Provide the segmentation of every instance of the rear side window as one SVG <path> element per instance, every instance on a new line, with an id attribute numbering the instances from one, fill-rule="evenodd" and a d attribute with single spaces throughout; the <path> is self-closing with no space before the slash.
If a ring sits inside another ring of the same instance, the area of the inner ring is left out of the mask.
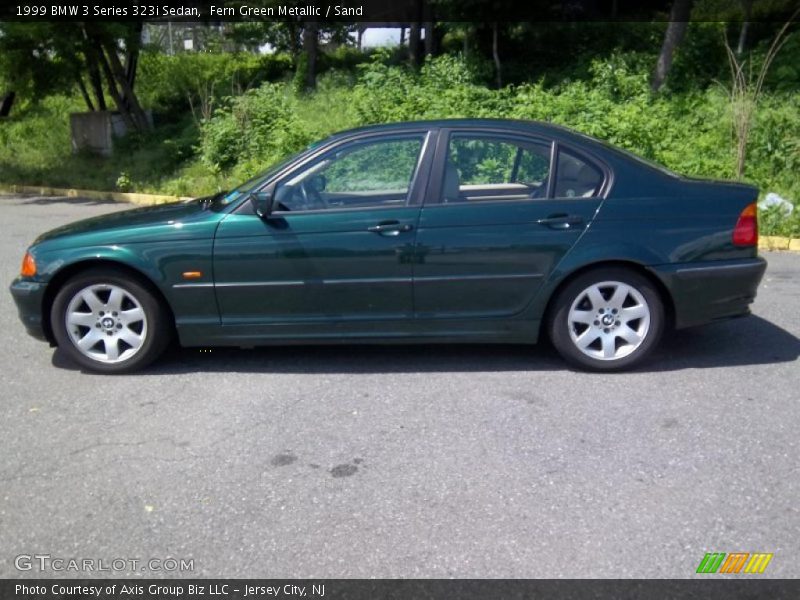
<path id="1" fill-rule="evenodd" d="M 523 201 L 546 196 L 550 162 L 551 143 L 534 139 L 526 140 L 510 137 L 496 136 L 489 134 L 467 134 L 457 133 L 450 136 L 441 197 L 441 203 L 501 201 Z"/>
<path id="2" fill-rule="evenodd" d="M 562 149 L 559 151 L 555 190 L 555 198 L 588 197 L 594 197 L 599 193 L 604 179 L 603 171 L 597 166 L 566 150 Z"/>

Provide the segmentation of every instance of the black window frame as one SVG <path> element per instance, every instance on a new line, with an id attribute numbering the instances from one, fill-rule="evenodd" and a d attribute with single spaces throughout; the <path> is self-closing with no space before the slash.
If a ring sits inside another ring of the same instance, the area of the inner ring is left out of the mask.
<path id="1" fill-rule="evenodd" d="M 604 162 L 589 156 L 586 152 L 576 149 L 574 146 L 556 142 L 552 165 L 554 176 L 551 176 L 552 189 L 548 190 L 548 198 L 555 200 L 564 199 L 574 200 L 581 199 L 605 198 L 610 186 L 612 179 L 611 170 Z M 567 153 L 593 167 L 601 174 L 602 180 L 597 188 L 597 192 L 590 196 L 584 197 L 555 196 L 556 185 L 558 180 L 558 166 L 560 155 L 562 151 Z"/>
<path id="2" fill-rule="evenodd" d="M 364 136 L 359 136 L 348 141 L 328 148 L 323 152 L 304 162 L 272 183 L 270 193 L 274 194 L 279 185 L 316 162 L 324 160 L 329 155 L 337 154 L 342 151 L 352 147 L 374 143 L 388 143 L 395 140 L 412 139 L 420 141 L 419 153 L 408 187 L 405 202 L 401 204 L 386 206 L 377 205 L 373 206 L 340 207 L 297 210 L 274 210 L 272 214 L 278 217 L 284 217 L 290 215 L 342 212 L 383 210 L 409 207 L 413 198 L 418 177 L 426 159 L 426 146 L 430 137 L 430 132 L 416 131 L 399 131 L 388 134 Z"/>
<path id="3" fill-rule="evenodd" d="M 480 127 L 453 127 L 439 129 L 427 185 L 424 194 L 424 207 L 449 207 L 483 205 L 501 205 L 511 203 L 517 204 L 527 202 L 537 203 L 543 201 L 564 199 L 575 200 L 590 200 L 598 198 L 603 199 L 607 196 L 613 184 L 614 177 L 613 172 L 609 165 L 595 154 L 573 144 L 564 142 L 560 139 L 551 137 L 546 133 L 519 131 L 504 128 Z M 544 196 L 525 200 L 495 200 L 448 203 L 442 201 L 445 163 L 449 154 L 450 139 L 453 134 L 473 134 L 479 137 L 492 137 L 514 139 L 529 143 L 545 143 L 551 146 L 550 164 L 547 191 Z M 555 184 L 558 173 L 558 156 L 561 148 L 595 167 L 602 173 L 603 179 L 596 194 L 590 197 L 583 198 L 555 197 Z"/>
<path id="4" fill-rule="evenodd" d="M 313 152 L 304 154 L 272 177 L 262 183 L 257 189 L 251 190 L 251 193 L 265 193 L 272 196 L 280 183 L 299 171 L 328 154 L 337 152 L 350 145 L 367 142 L 371 140 L 382 141 L 395 138 L 422 138 L 422 144 L 413 176 L 409 185 L 409 192 L 404 205 L 384 206 L 340 207 L 295 211 L 274 211 L 270 214 L 282 218 L 292 215 L 347 212 L 370 210 L 388 210 L 422 205 L 425 192 L 429 177 L 439 128 L 423 127 L 387 131 L 374 131 L 360 132 L 337 138 L 321 145 Z M 244 200 L 233 212 L 237 214 L 255 214 L 250 202 Z"/>

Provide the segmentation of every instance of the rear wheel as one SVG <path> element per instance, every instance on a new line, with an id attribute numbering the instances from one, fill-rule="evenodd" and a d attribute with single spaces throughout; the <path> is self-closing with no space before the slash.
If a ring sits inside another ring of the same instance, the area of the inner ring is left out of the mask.
<path id="1" fill-rule="evenodd" d="M 624 370 L 640 364 L 656 346 L 664 327 L 664 307 L 658 291 L 647 278 L 632 270 L 618 267 L 596 269 L 576 277 L 556 297 L 550 314 L 549 331 L 552 342 L 561 355 L 569 362 L 580 367 L 600 371 Z"/>
<path id="2" fill-rule="evenodd" d="M 143 285 L 120 271 L 109 269 L 94 269 L 82 273 L 69 280 L 56 295 L 51 312 L 53 333 L 59 346 L 72 361 L 89 370 L 106 373 L 126 373 L 144 367 L 161 354 L 169 341 L 169 321 L 165 310 L 156 297 Z"/>

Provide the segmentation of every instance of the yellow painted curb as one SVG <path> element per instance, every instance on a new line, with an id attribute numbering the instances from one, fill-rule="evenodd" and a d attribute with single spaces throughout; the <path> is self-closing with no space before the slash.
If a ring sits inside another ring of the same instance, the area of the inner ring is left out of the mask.
<path id="1" fill-rule="evenodd" d="M 792 251 L 800 252 L 800 239 L 791 239 L 789 243 L 789 250 Z"/>
<path id="2" fill-rule="evenodd" d="M 759 248 L 765 250 L 790 250 L 790 238 L 775 236 L 760 236 L 759 241 Z"/>
<path id="3" fill-rule="evenodd" d="M 13 185 L 9 186 L 0 186 L 0 192 L 19 194 L 34 194 L 52 196 L 60 196 L 76 198 L 83 198 L 124 202 L 144 206 L 161 204 L 190 199 L 186 197 L 179 197 L 175 196 L 103 191 L 87 190 L 68 188 L 56 188 L 45 186 L 32 186 Z"/>

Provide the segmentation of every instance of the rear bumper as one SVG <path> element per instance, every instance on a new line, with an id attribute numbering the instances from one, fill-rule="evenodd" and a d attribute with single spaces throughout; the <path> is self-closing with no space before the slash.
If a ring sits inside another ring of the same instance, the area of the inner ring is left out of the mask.
<path id="1" fill-rule="evenodd" d="M 10 291 L 16 304 L 20 318 L 27 331 L 31 336 L 44 341 L 48 341 L 42 320 L 42 308 L 46 284 L 25 279 L 17 278 L 11 284 Z"/>
<path id="2" fill-rule="evenodd" d="M 762 257 L 730 261 L 721 261 L 690 263 L 652 267 L 653 272 L 660 278 L 672 295 L 675 311 L 675 328 L 683 328 L 750 314 L 749 306 L 755 299 L 757 288 L 765 272 L 767 263 Z"/>

